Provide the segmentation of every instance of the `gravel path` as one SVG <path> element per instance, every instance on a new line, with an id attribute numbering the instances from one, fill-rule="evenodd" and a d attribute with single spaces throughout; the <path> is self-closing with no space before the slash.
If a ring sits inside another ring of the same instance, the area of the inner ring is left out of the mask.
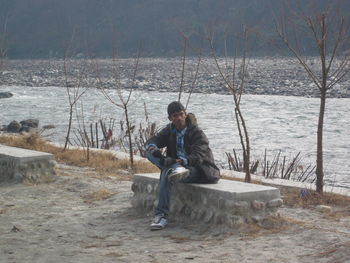
<path id="1" fill-rule="evenodd" d="M 153 232 L 149 231 L 151 216 L 138 214 L 130 205 L 131 195 L 131 181 L 120 181 L 114 178 L 101 178 L 91 170 L 60 165 L 57 169 L 58 178 L 55 182 L 36 186 L 16 185 L 0 185 L 0 262 L 255 262 L 350 262 L 350 206 L 341 217 L 325 215 L 312 209 L 282 207 L 280 210 L 281 218 L 267 223 L 262 228 L 255 225 L 244 225 L 238 229 L 229 230 L 218 227 L 208 227 L 195 222 L 191 225 L 173 219 L 166 230 Z"/>

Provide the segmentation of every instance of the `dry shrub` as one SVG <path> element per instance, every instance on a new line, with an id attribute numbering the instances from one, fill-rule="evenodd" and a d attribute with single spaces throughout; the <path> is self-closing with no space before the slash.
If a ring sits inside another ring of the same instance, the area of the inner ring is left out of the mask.
<path id="1" fill-rule="evenodd" d="M 65 164 L 83 167 L 90 167 L 101 173 L 107 173 L 111 174 L 116 172 L 121 169 L 125 170 L 126 169 L 133 173 L 141 173 L 158 172 L 159 170 L 157 167 L 150 163 L 145 161 L 134 161 L 134 165 L 133 169 L 130 169 L 130 163 L 128 159 L 119 159 L 109 152 L 95 151 L 89 151 L 89 160 L 87 160 L 87 151 L 80 149 L 69 149 L 64 152 L 62 147 L 55 146 L 45 141 L 38 134 L 26 134 L 28 135 L 16 136 L 10 136 L 6 135 L 0 136 L 0 143 L 10 146 L 45 152 L 52 153 L 54 156 L 56 161 Z"/>

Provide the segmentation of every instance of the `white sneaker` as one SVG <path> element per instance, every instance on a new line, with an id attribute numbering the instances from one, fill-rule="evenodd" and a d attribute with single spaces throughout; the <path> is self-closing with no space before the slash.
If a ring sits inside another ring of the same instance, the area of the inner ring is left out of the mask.
<path id="1" fill-rule="evenodd" d="M 181 181 L 187 177 L 189 176 L 189 170 L 181 166 L 179 166 L 172 170 L 168 176 L 168 180 L 172 183 L 180 182 Z"/>
<path id="2" fill-rule="evenodd" d="M 167 224 L 167 220 L 164 216 L 158 215 L 156 215 L 153 220 L 150 226 L 151 230 L 161 230 L 165 228 Z"/>

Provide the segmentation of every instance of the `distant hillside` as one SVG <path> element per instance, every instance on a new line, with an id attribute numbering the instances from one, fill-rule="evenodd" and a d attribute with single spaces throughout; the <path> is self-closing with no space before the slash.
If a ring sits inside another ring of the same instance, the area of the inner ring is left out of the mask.
<path id="1" fill-rule="evenodd" d="M 112 56 L 114 42 L 118 55 L 129 56 L 136 52 L 141 41 L 143 56 L 175 56 L 181 54 L 182 46 L 181 31 L 189 36 L 192 47 L 206 46 L 205 32 L 210 25 L 216 29 L 218 39 L 222 36 L 227 27 L 232 33 L 244 24 L 253 27 L 260 35 L 254 43 L 254 55 L 275 54 L 284 51 L 278 50 L 279 41 L 275 33 L 274 29 L 271 9 L 275 10 L 281 1 L 276 0 L 156 0 L 0 0 L 0 45 L 7 47 L 7 53 L 10 58 L 39 58 L 62 57 L 68 46 L 74 56 Z M 344 1 L 346 10 L 350 10 L 350 1 Z"/>

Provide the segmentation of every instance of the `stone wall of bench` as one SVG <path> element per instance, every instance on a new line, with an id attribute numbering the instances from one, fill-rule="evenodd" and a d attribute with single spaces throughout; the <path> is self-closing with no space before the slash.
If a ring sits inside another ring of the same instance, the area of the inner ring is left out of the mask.
<path id="1" fill-rule="evenodd" d="M 19 148 L 0 145 L 0 183 L 6 182 L 17 183 L 22 183 L 35 184 L 48 182 L 54 179 L 55 172 L 54 170 L 55 162 L 52 154 Z"/>
<path id="2" fill-rule="evenodd" d="M 184 184 L 180 183 L 174 184 L 172 189 L 170 211 L 171 216 L 180 216 L 189 219 L 193 221 L 198 220 L 205 223 L 212 224 L 224 224 L 230 227 L 241 224 L 245 222 L 259 222 L 269 217 L 277 215 L 278 209 L 283 203 L 280 197 L 280 193 L 278 189 L 273 187 L 251 184 L 235 181 L 222 179 L 216 184 Z M 150 212 L 155 208 L 157 201 L 159 174 L 139 174 L 135 175 L 132 187 L 134 194 L 132 202 L 133 206 L 144 212 Z"/>

